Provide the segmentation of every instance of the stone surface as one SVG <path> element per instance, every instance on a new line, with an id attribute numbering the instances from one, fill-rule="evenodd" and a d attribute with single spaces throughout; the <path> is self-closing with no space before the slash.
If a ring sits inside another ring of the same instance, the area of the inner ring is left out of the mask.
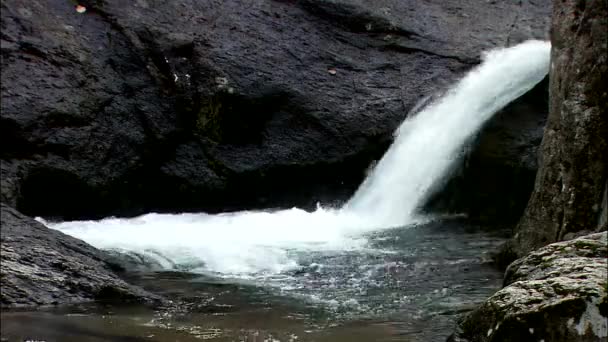
<path id="1" fill-rule="evenodd" d="M 48 228 L 2 203 L 1 208 L 1 234 L 0 273 L 1 279 L 0 304 L 3 308 L 10 307 L 27 307 L 31 306 L 69 304 L 93 301 L 155 303 L 160 303 L 161 299 L 137 287 L 128 284 L 116 275 L 109 264 L 104 261 L 106 255 L 82 241 Z"/>
<path id="2" fill-rule="evenodd" d="M 460 323 L 457 333 L 449 339 L 454 342 L 509 341 L 605 341 L 608 336 L 608 249 L 607 232 L 602 232 L 584 236 L 573 240 L 551 244 L 513 262 L 508 268 L 505 275 L 505 287 L 491 297 L 477 309 L 471 313 Z"/>
<path id="3" fill-rule="evenodd" d="M 482 49 L 512 45 L 528 38 L 547 38 L 550 1 L 486 1 L 434 0 L 425 2 L 341 0 L 272 1 L 266 0 L 82 1 L 88 11 L 78 15 L 70 1 L 56 0 L 2 1 L 2 88 L 0 134 L 2 146 L 2 199 L 28 215 L 56 216 L 67 219 L 136 214 L 149 211 L 221 210 L 310 204 L 348 196 L 361 181 L 369 164 L 380 156 L 391 141 L 394 129 L 420 100 L 442 90 L 478 62 Z M 497 168 L 496 179 L 515 179 L 529 164 L 502 152 L 522 148 L 525 155 L 534 155 L 545 112 L 534 110 L 490 123 L 494 137 L 530 129 L 529 141 L 490 138 L 503 143 L 481 143 L 482 157 L 477 165 Z"/>
<path id="4" fill-rule="evenodd" d="M 605 1 L 582 1 L 568 0 L 557 2 L 553 9 L 552 30 L 552 62 L 550 74 L 550 113 L 541 147 L 540 164 L 534 190 L 524 215 L 518 225 L 513 243 L 509 247 L 513 256 L 518 257 L 531 250 L 555 241 L 563 240 L 587 232 L 600 230 L 605 224 L 606 191 L 608 179 L 608 71 L 608 6 Z"/>

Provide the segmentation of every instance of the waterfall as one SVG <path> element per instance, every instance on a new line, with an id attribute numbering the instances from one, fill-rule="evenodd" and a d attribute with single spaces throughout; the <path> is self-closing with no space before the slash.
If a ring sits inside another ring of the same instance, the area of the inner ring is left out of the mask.
<path id="1" fill-rule="evenodd" d="M 300 253 L 313 252 L 362 250 L 368 248 L 364 233 L 382 229 L 408 225 L 415 220 L 417 211 L 439 181 L 446 176 L 463 145 L 494 113 L 535 86 L 548 73 L 550 57 L 550 43 L 541 41 L 529 41 L 513 47 L 486 52 L 482 63 L 470 72 L 441 97 L 404 122 L 396 132 L 395 141 L 352 198 L 340 209 L 317 209 L 314 213 L 295 208 L 277 211 L 248 211 L 216 215 L 200 214 L 149 214 L 130 219 L 110 218 L 98 221 L 83 221 L 52 223 L 41 221 L 49 226 L 81 239 L 99 248 L 118 249 L 149 256 L 165 267 L 243 277 L 255 274 L 275 274 L 297 267 Z"/>
<path id="2" fill-rule="evenodd" d="M 433 191 L 433 186 L 448 173 L 450 168 L 459 157 L 464 143 L 496 112 L 515 99 L 527 92 L 543 79 L 549 70 L 550 43 L 541 41 L 529 41 L 514 47 L 489 51 L 484 56 L 482 64 L 470 72 L 442 97 L 412 117 L 405 120 L 397 130 L 395 140 L 373 171 L 346 205 L 344 209 L 370 217 L 379 226 L 399 226 L 411 220 L 419 208 Z"/>

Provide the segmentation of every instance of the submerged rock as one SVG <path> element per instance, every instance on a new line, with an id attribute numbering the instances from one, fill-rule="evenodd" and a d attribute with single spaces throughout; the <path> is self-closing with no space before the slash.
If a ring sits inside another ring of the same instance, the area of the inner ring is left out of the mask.
<path id="1" fill-rule="evenodd" d="M 112 271 L 112 266 L 104 261 L 106 255 L 82 241 L 48 228 L 2 203 L 1 208 L 1 236 L 0 273 L 2 280 L 1 284 L 0 303 L 2 307 L 24 307 L 28 306 L 69 304 L 94 301 L 155 303 L 160 302 L 160 298 L 122 280 Z"/>
<path id="2" fill-rule="evenodd" d="M 449 339 L 454 342 L 527 341 L 566 341 L 570 342 L 585 341 L 605 341 L 608 336 L 608 243 L 606 231 L 581 237 L 570 241 L 555 243 L 535 251 L 511 264 L 506 271 L 504 287 L 471 313 L 459 324 L 458 331 Z"/>
<path id="3" fill-rule="evenodd" d="M 81 1 L 87 12 L 77 13 L 70 2 L 62 0 L 2 1 L 2 114 L 0 131 L 2 150 L 2 200 L 28 215 L 55 216 L 68 219 L 137 214 L 150 211 L 221 210 L 245 208 L 302 205 L 314 200 L 349 196 L 361 181 L 370 162 L 380 157 L 392 140 L 393 131 L 412 109 L 427 96 L 440 92 L 479 61 L 480 51 L 494 47 L 509 46 L 531 38 L 546 39 L 551 1 L 484 1 L 437 0 L 420 2 L 390 0 L 378 3 L 352 0 L 269 1 L 265 0 Z M 533 134 L 522 139 L 489 139 L 481 156 L 499 155 L 513 145 L 533 155 L 537 142 Z M 490 161 L 499 172 L 485 175 L 489 184 L 528 168 L 509 154 Z M 510 124 L 489 125 L 499 132 L 521 131 L 521 117 L 506 115 Z M 533 110 L 523 115 L 534 117 L 532 131 L 541 131 L 544 113 Z"/>

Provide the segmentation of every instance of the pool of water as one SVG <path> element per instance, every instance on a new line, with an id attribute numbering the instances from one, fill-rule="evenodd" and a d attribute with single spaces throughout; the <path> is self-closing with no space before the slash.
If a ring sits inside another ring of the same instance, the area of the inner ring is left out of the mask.
<path id="1" fill-rule="evenodd" d="M 508 232 L 476 226 L 461 219 L 453 219 L 433 222 L 414 227 L 386 230 L 368 235 L 369 248 L 352 251 L 292 251 L 300 267 L 279 273 L 262 273 L 236 278 L 221 274 L 174 271 L 129 273 L 128 280 L 171 299 L 171 304 L 158 308 L 85 305 L 33 311 L 2 311 L 1 338 L 10 341 L 38 340 L 43 341 L 271 341 L 444 341 L 453 329 L 457 318 L 484 300 L 500 287 L 503 275 L 491 263 L 490 255 L 505 239 Z"/>

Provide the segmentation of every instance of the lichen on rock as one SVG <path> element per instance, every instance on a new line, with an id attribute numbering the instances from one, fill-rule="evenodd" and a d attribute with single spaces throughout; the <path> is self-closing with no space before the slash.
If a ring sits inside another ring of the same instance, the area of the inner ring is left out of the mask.
<path id="1" fill-rule="evenodd" d="M 492 296 L 477 309 L 465 317 L 460 323 L 457 331 L 450 339 L 455 342 L 473 342 L 542 340 L 547 341 L 604 341 L 608 335 L 608 320 L 604 306 L 608 295 L 606 285 L 608 274 L 608 263 L 607 232 L 587 235 L 570 241 L 555 243 L 535 251 L 511 264 L 505 274 L 505 287 Z"/>

